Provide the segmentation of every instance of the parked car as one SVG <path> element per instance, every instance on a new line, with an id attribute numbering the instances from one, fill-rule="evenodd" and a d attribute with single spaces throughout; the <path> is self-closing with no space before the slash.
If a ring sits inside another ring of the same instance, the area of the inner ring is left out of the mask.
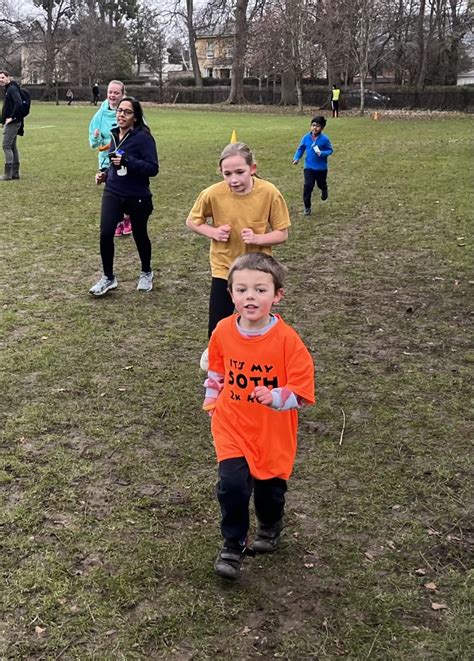
<path id="1" fill-rule="evenodd" d="M 365 89 L 365 106 L 369 108 L 386 107 L 390 104 L 390 97 L 379 93 L 369 89 Z M 354 107 L 359 107 L 361 100 L 361 92 L 359 87 L 354 89 L 350 89 L 342 95 L 348 105 Z"/>

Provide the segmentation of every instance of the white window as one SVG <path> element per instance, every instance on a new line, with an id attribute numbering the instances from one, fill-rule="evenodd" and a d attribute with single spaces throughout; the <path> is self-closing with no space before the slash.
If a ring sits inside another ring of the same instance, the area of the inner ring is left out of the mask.
<path id="1" fill-rule="evenodd" d="M 208 41 L 207 46 L 207 58 L 213 59 L 212 58 L 214 57 L 214 42 L 212 41 Z"/>

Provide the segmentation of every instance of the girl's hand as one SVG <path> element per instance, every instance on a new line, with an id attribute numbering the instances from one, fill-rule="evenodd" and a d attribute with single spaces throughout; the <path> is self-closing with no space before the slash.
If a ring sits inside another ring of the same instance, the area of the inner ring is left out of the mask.
<path id="1" fill-rule="evenodd" d="M 231 231 L 231 225 L 223 225 L 218 227 L 214 228 L 214 232 L 212 238 L 217 241 L 222 242 L 227 242 L 229 239 Z"/>
<path id="2" fill-rule="evenodd" d="M 105 182 L 106 178 L 106 172 L 101 172 L 103 171 L 96 173 L 95 178 L 96 184 L 99 185 Z"/>
<path id="3" fill-rule="evenodd" d="M 270 406 L 273 401 L 272 397 L 271 392 L 267 387 L 263 386 L 257 386 L 252 393 L 251 396 L 253 398 L 259 403 L 266 406 Z"/>
<path id="4" fill-rule="evenodd" d="M 96 128 L 93 133 L 94 138 L 98 138 L 100 134 L 100 133 L 99 129 Z"/>
<path id="5" fill-rule="evenodd" d="M 204 400 L 202 409 L 207 412 L 210 417 L 213 415 L 216 404 L 217 399 L 212 397 L 209 397 Z"/>
<path id="6" fill-rule="evenodd" d="M 241 236 L 242 240 L 245 244 L 258 244 L 258 235 L 255 234 L 252 229 L 248 228 L 244 228 L 241 232 Z"/>

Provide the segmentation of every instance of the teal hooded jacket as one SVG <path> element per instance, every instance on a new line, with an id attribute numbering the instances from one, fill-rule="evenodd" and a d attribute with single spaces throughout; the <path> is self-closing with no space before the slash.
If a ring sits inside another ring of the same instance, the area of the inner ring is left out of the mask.
<path id="1" fill-rule="evenodd" d="M 99 165 L 99 169 L 102 170 L 109 168 L 110 163 L 108 152 L 111 139 L 111 130 L 117 126 L 115 110 L 109 108 L 108 100 L 104 100 L 92 119 L 89 126 L 89 142 L 92 149 L 99 149 L 98 157 Z M 95 138 L 94 133 L 97 128 L 100 134 Z"/>

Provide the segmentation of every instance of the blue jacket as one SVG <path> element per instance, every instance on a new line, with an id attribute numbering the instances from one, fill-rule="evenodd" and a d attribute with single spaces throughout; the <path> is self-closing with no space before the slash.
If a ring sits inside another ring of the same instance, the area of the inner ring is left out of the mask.
<path id="1" fill-rule="evenodd" d="M 111 138 L 111 129 L 117 126 L 115 109 L 110 109 L 108 100 L 105 100 L 93 117 L 89 126 L 89 142 L 92 149 L 100 149 L 98 155 L 99 165 L 99 169 L 103 170 L 108 168 L 110 164 L 108 150 Z M 95 138 L 94 132 L 97 128 L 99 131 L 99 136 Z"/>
<path id="2" fill-rule="evenodd" d="M 306 151 L 305 163 L 304 167 L 309 169 L 318 170 L 328 170 L 327 158 L 334 152 L 329 138 L 325 135 L 320 133 L 315 141 L 311 132 L 310 133 L 305 134 L 301 140 L 300 144 L 295 153 L 293 160 L 300 160 L 304 152 Z M 314 150 L 315 145 L 321 150 L 319 157 Z"/>
<path id="3" fill-rule="evenodd" d="M 121 163 L 126 170 L 124 176 L 118 175 L 124 168 L 117 168 L 111 164 L 108 169 L 105 189 L 123 197 L 148 197 L 152 195 L 149 186 L 149 177 L 157 176 L 159 169 L 158 156 L 154 138 L 148 131 L 141 129 L 131 129 L 122 141 L 119 140 L 119 128 L 114 128 L 111 132 L 111 143 L 109 154 L 120 148 L 123 152 Z"/>

